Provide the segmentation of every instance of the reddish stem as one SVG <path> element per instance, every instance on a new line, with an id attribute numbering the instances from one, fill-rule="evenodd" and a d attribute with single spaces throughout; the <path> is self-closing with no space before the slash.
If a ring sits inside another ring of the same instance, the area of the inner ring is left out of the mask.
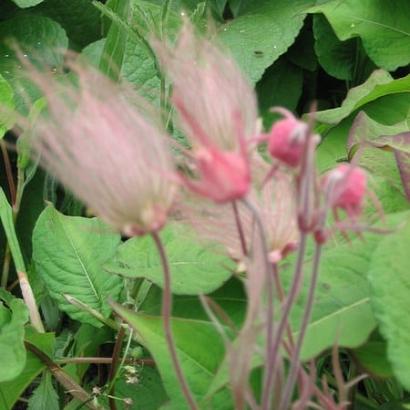
<path id="1" fill-rule="evenodd" d="M 198 405 L 197 405 L 184 376 L 182 369 L 180 365 L 176 348 L 173 337 L 171 324 L 172 302 L 171 277 L 169 265 L 163 244 L 157 232 L 153 232 L 151 234 L 156 246 L 161 260 L 163 271 L 163 276 L 164 282 L 163 282 L 162 305 L 162 314 L 165 336 L 174 369 L 183 394 L 191 410 L 199 410 Z"/>

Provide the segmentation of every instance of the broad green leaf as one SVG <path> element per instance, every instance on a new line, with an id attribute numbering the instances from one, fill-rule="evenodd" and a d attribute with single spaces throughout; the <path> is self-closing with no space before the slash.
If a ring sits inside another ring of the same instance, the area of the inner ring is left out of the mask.
<path id="1" fill-rule="evenodd" d="M 7 382 L 0 383 L 0 408 L 6 410 L 12 410 L 15 403 L 24 391 L 40 373 L 45 367 L 44 363 L 28 350 L 27 353 L 27 357 L 24 368 L 17 378 Z M 54 334 L 50 333 L 36 333 L 29 325 L 26 329 L 25 340 L 36 346 L 39 349 L 50 356 L 52 355 L 54 342 Z"/>
<path id="2" fill-rule="evenodd" d="M 21 8 L 25 8 L 32 7 L 40 3 L 45 0 L 12 0 L 17 6 Z"/>
<path id="3" fill-rule="evenodd" d="M 338 39 L 327 20 L 322 15 L 315 15 L 313 19 L 313 28 L 315 39 L 315 43 L 314 47 L 320 64 L 326 71 L 330 75 L 339 79 L 346 80 L 353 80 L 357 83 L 359 79 L 366 79 L 368 76 L 376 67 L 368 58 L 363 51 L 360 42 L 356 39 L 352 39 L 342 42 Z"/>
<path id="4" fill-rule="evenodd" d="M 122 280 L 118 276 L 109 274 L 102 269 L 103 264 L 113 256 L 120 241 L 120 236 L 114 233 L 104 224 L 96 218 L 71 217 L 63 215 L 50 206 L 41 213 L 34 229 L 33 238 L 33 258 L 36 268 L 46 284 L 49 293 L 57 302 L 60 308 L 76 320 L 99 327 L 102 324 L 89 314 L 69 303 L 63 295 L 67 294 L 73 296 L 93 309 L 99 311 L 103 316 L 108 317 L 111 311 L 107 299 L 117 300 L 122 288 Z"/>
<path id="5" fill-rule="evenodd" d="M 0 350 L 2 353 L 0 372 L 0 383 L 15 379 L 22 371 L 26 362 L 26 351 L 24 345 L 24 326 L 28 319 L 28 310 L 22 299 L 15 298 L 8 293 L 4 289 L 0 289 L 0 305 L 3 309 L 5 307 L 1 302 L 5 302 L 10 311 L 9 318 L 5 320 L 3 311 L 3 320 L 0 324 Z"/>
<path id="6" fill-rule="evenodd" d="M 19 76 L 19 72 L 22 68 L 10 46 L 9 41 L 14 41 L 18 43 L 24 54 L 24 58 L 29 58 L 47 65 L 51 67 L 55 67 L 60 65 L 62 61 L 62 54 L 68 45 L 68 39 L 65 32 L 59 24 L 49 18 L 41 16 L 29 14 L 22 14 L 0 23 L 0 73 L 7 79 Z"/>
<path id="7" fill-rule="evenodd" d="M 382 70 L 375 70 L 365 83 L 350 90 L 347 95 L 341 106 L 337 108 L 318 112 L 315 116 L 316 120 L 321 123 L 327 124 L 327 126 L 319 128 L 321 132 L 330 128 L 330 125 L 335 125 L 355 111 L 367 104 L 389 94 L 410 93 L 410 75 L 407 76 L 400 79 L 395 80 L 386 72 Z"/>
<path id="8" fill-rule="evenodd" d="M 42 15 L 50 18 L 61 25 L 70 40 L 70 48 L 78 49 L 101 38 L 101 19 L 99 11 L 95 8 L 90 0 L 45 0 L 33 11 Z"/>
<path id="9" fill-rule="evenodd" d="M 14 94 L 13 89 L 0 73 L 0 139 L 3 137 L 7 130 L 11 128 L 14 122 L 13 114 L 14 104 L 13 98 Z"/>
<path id="10" fill-rule="evenodd" d="M 58 396 L 53 386 L 52 381 L 51 374 L 48 372 L 44 372 L 40 383 L 34 391 L 31 396 L 29 400 L 28 406 L 28 410 L 60 410 Z"/>
<path id="11" fill-rule="evenodd" d="M 218 37 L 227 47 L 242 69 L 254 84 L 262 77 L 265 70 L 284 53 L 291 46 L 302 27 L 305 16 L 304 11 L 311 2 L 307 0 L 295 0 L 291 2 L 284 0 L 253 0 L 244 4 L 236 18 L 221 26 Z"/>
<path id="12" fill-rule="evenodd" d="M 172 318 L 172 329 L 181 367 L 192 391 L 198 402 L 202 400 L 224 356 L 224 345 L 213 324 L 207 321 L 191 319 Z M 130 311 L 116 304 L 113 310 L 135 329 L 135 336 L 140 343 L 150 351 L 156 363 L 165 387 L 167 394 L 171 401 L 171 408 L 183 410 L 187 407 L 174 371 L 165 339 L 162 321 L 160 317 L 141 314 Z M 229 393 L 224 390 L 214 396 L 209 403 L 203 404 L 216 410 L 233 409 Z"/>
<path id="13" fill-rule="evenodd" d="M 410 293 L 409 271 L 410 267 L 409 259 L 410 237 L 410 218 L 409 214 L 403 214 L 401 221 L 406 226 L 399 226 L 396 232 L 385 237 L 376 248 L 369 271 L 369 279 L 371 287 L 371 300 L 375 315 L 380 326 L 380 331 L 388 343 L 387 354 L 396 377 L 406 389 L 410 389 L 410 322 L 407 312 Z"/>
<path id="14" fill-rule="evenodd" d="M 304 342 L 301 355 L 304 360 L 313 357 L 337 343 L 341 347 L 357 347 L 364 343 L 376 326 L 376 321 L 374 317 L 370 303 L 370 291 L 367 276 L 374 257 L 376 248 L 385 238 L 384 234 L 368 233 L 364 235 L 364 241 L 356 239 L 349 244 L 338 245 L 324 251 L 320 264 L 320 273 L 312 316 Z M 297 331 L 300 318 L 304 311 L 306 293 L 309 282 L 310 262 L 304 267 L 307 274 L 301 296 L 295 305 L 291 317 L 292 328 Z M 403 221 L 403 213 L 387 215 L 386 222 L 388 227 L 398 226 Z M 289 280 L 289 271 L 286 270 L 285 280 Z"/>
<path id="15" fill-rule="evenodd" d="M 302 92 L 303 80 L 303 76 L 301 68 L 290 63 L 285 58 L 281 58 L 265 71 L 262 78 L 258 83 L 256 87 L 259 103 L 260 110 L 263 118 L 265 127 L 269 127 L 278 115 L 270 112 L 270 108 L 279 105 L 293 111 L 295 110 Z"/>
<path id="16" fill-rule="evenodd" d="M 308 25 L 304 24 L 296 40 L 286 53 L 286 57 L 294 64 L 306 70 L 314 72 L 317 68 L 318 64 L 317 59 L 314 48 L 315 39 L 314 39 L 312 31 Z"/>
<path id="17" fill-rule="evenodd" d="M 171 273 L 171 285 L 173 294 L 180 294 L 193 295 L 212 292 L 228 280 L 235 266 L 228 257 L 219 249 L 212 245 L 207 245 L 198 241 L 191 231 L 175 224 L 166 227 L 160 234 L 168 257 Z M 163 272 L 159 255 L 153 240 L 149 235 L 144 237 L 130 239 L 119 247 L 115 256 L 104 268 L 110 272 L 133 278 L 146 278 L 161 287 L 163 283 Z"/>
<path id="18" fill-rule="evenodd" d="M 329 21 L 339 39 L 343 41 L 360 36 L 367 53 L 377 66 L 392 71 L 399 67 L 404 66 L 410 63 L 410 34 L 409 30 L 410 18 L 410 3 L 406 0 L 397 0 L 393 2 L 387 2 L 383 0 L 363 0 L 359 1 L 353 0 L 335 0 L 324 2 L 308 11 L 316 13 L 323 13 Z"/>

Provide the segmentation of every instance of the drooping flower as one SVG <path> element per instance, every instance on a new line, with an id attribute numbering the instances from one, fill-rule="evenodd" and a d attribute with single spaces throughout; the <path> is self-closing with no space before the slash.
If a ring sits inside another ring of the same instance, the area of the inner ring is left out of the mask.
<path id="1" fill-rule="evenodd" d="M 172 100 L 178 112 L 178 124 L 187 137 L 191 146 L 190 157 L 193 162 L 194 178 L 182 177 L 188 188 L 219 203 L 230 201 L 244 197 L 250 188 L 250 169 L 247 151 L 247 141 L 256 134 L 257 108 L 256 99 L 252 88 L 235 63 L 216 43 L 197 35 L 190 23 L 185 22 L 176 45 L 172 47 L 156 41 L 152 41 L 156 50 L 164 70 L 172 82 L 173 90 Z"/>
<path id="2" fill-rule="evenodd" d="M 54 175 L 99 216 L 117 230 L 128 236 L 139 235 L 158 230 L 163 226 L 172 203 L 176 188 L 173 163 L 168 149 L 166 132 L 162 130 L 157 112 L 127 86 L 115 84 L 95 69 L 72 60 L 68 66 L 76 75 L 78 82 L 58 81 L 50 75 L 27 65 L 27 74 L 38 86 L 47 100 L 47 112 L 39 116 L 31 130 L 31 145 L 35 153 L 39 155 L 41 163 L 47 171 Z M 29 126 L 23 123 L 23 129 Z"/>
<path id="3" fill-rule="evenodd" d="M 264 138 L 268 143 L 268 150 L 271 156 L 276 159 L 291 167 L 296 167 L 301 163 L 302 157 L 305 149 L 307 125 L 302 121 L 298 120 L 290 111 L 282 108 L 277 108 L 274 110 L 284 115 L 284 118 L 274 123 L 269 133 Z"/>
<path id="4" fill-rule="evenodd" d="M 334 209 L 342 209 L 346 212 L 348 216 L 353 218 L 358 216 L 362 212 L 362 208 L 367 188 L 367 176 L 364 170 L 357 166 L 350 164 L 341 164 L 326 175 L 324 180 L 325 190 L 328 190 L 329 206 Z"/>

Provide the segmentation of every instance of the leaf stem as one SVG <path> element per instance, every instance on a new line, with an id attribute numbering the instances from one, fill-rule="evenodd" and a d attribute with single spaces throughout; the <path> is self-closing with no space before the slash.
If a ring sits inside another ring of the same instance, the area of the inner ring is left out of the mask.
<path id="1" fill-rule="evenodd" d="M 171 277 L 169 265 L 163 244 L 157 232 L 152 232 L 151 234 L 156 246 L 161 260 L 163 271 L 163 277 L 164 281 L 163 285 L 162 302 L 162 316 L 165 336 L 174 369 L 183 394 L 191 410 L 198 410 L 198 407 L 187 383 L 180 365 L 176 348 L 173 337 L 171 324 L 172 304 Z"/>
<path id="2" fill-rule="evenodd" d="M 247 256 L 247 249 L 246 240 L 238 208 L 237 201 L 232 201 L 232 204 L 235 220 L 236 225 L 239 237 L 243 256 Z"/>

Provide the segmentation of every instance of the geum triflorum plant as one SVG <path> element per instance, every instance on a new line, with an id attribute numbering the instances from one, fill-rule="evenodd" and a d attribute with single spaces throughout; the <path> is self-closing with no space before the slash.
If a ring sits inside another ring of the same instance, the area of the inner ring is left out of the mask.
<path id="1" fill-rule="evenodd" d="M 176 112 L 175 125 L 184 132 L 190 148 L 177 147 L 182 154 L 175 159 L 172 138 L 163 127 L 160 113 L 128 86 L 115 84 L 95 69 L 69 58 L 68 67 L 78 78 L 76 83 L 59 82 L 47 73 L 26 64 L 27 73 L 43 93 L 48 103 L 47 112 L 39 117 L 32 128 L 31 147 L 47 171 L 54 175 L 111 227 L 127 236 L 151 235 L 157 246 L 163 266 L 164 276 L 162 311 L 165 335 L 175 372 L 188 406 L 197 410 L 201 399 L 190 387 L 179 361 L 170 323 L 172 304 L 171 285 L 172 277 L 159 233 L 172 213 L 178 223 L 190 223 L 204 239 L 221 242 L 230 257 L 238 263 L 238 276 L 244 281 L 248 299 L 246 317 L 241 330 L 229 338 L 214 314 L 211 319 L 222 333 L 226 345 L 231 387 L 236 408 L 274 409 L 287 410 L 294 402 L 294 408 L 301 409 L 309 407 L 345 408 L 346 402 L 336 404 L 328 390 L 321 392 L 315 383 L 315 372 L 301 363 L 300 354 L 313 306 L 322 248 L 335 230 L 364 229 L 358 223 L 367 193 L 367 178 L 364 170 L 354 164 L 344 163 L 320 178 L 315 168 L 315 149 L 321 138 L 312 130 L 313 115 L 307 124 L 283 108 L 274 108 L 282 117 L 267 134 L 259 131 L 255 96 L 252 88 L 228 54 L 216 43 L 196 34 L 192 26 L 186 21 L 174 46 L 156 39 L 152 43 L 162 67 L 173 88 L 171 100 Z M 309 237 L 315 244 L 305 309 L 296 338 L 288 317 L 299 295 L 305 274 L 304 267 Z M 256 397 L 250 385 L 250 375 L 254 358 L 263 363 L 262 397 Z M 282 284 L 280 263 L 291 253 L 296 253 L 293 278 L 287 290 Z M 271 164 L 265 162 L 258 153 L 258 145 L 266 142 Z M 333 211 L 337 217 L 331 226 L 328 217 Z M 206 298 L 202 298 L 206 310 L 211 313 Z M 30 125 L 21 120 L 19 125 L 25 129 Z"/>

